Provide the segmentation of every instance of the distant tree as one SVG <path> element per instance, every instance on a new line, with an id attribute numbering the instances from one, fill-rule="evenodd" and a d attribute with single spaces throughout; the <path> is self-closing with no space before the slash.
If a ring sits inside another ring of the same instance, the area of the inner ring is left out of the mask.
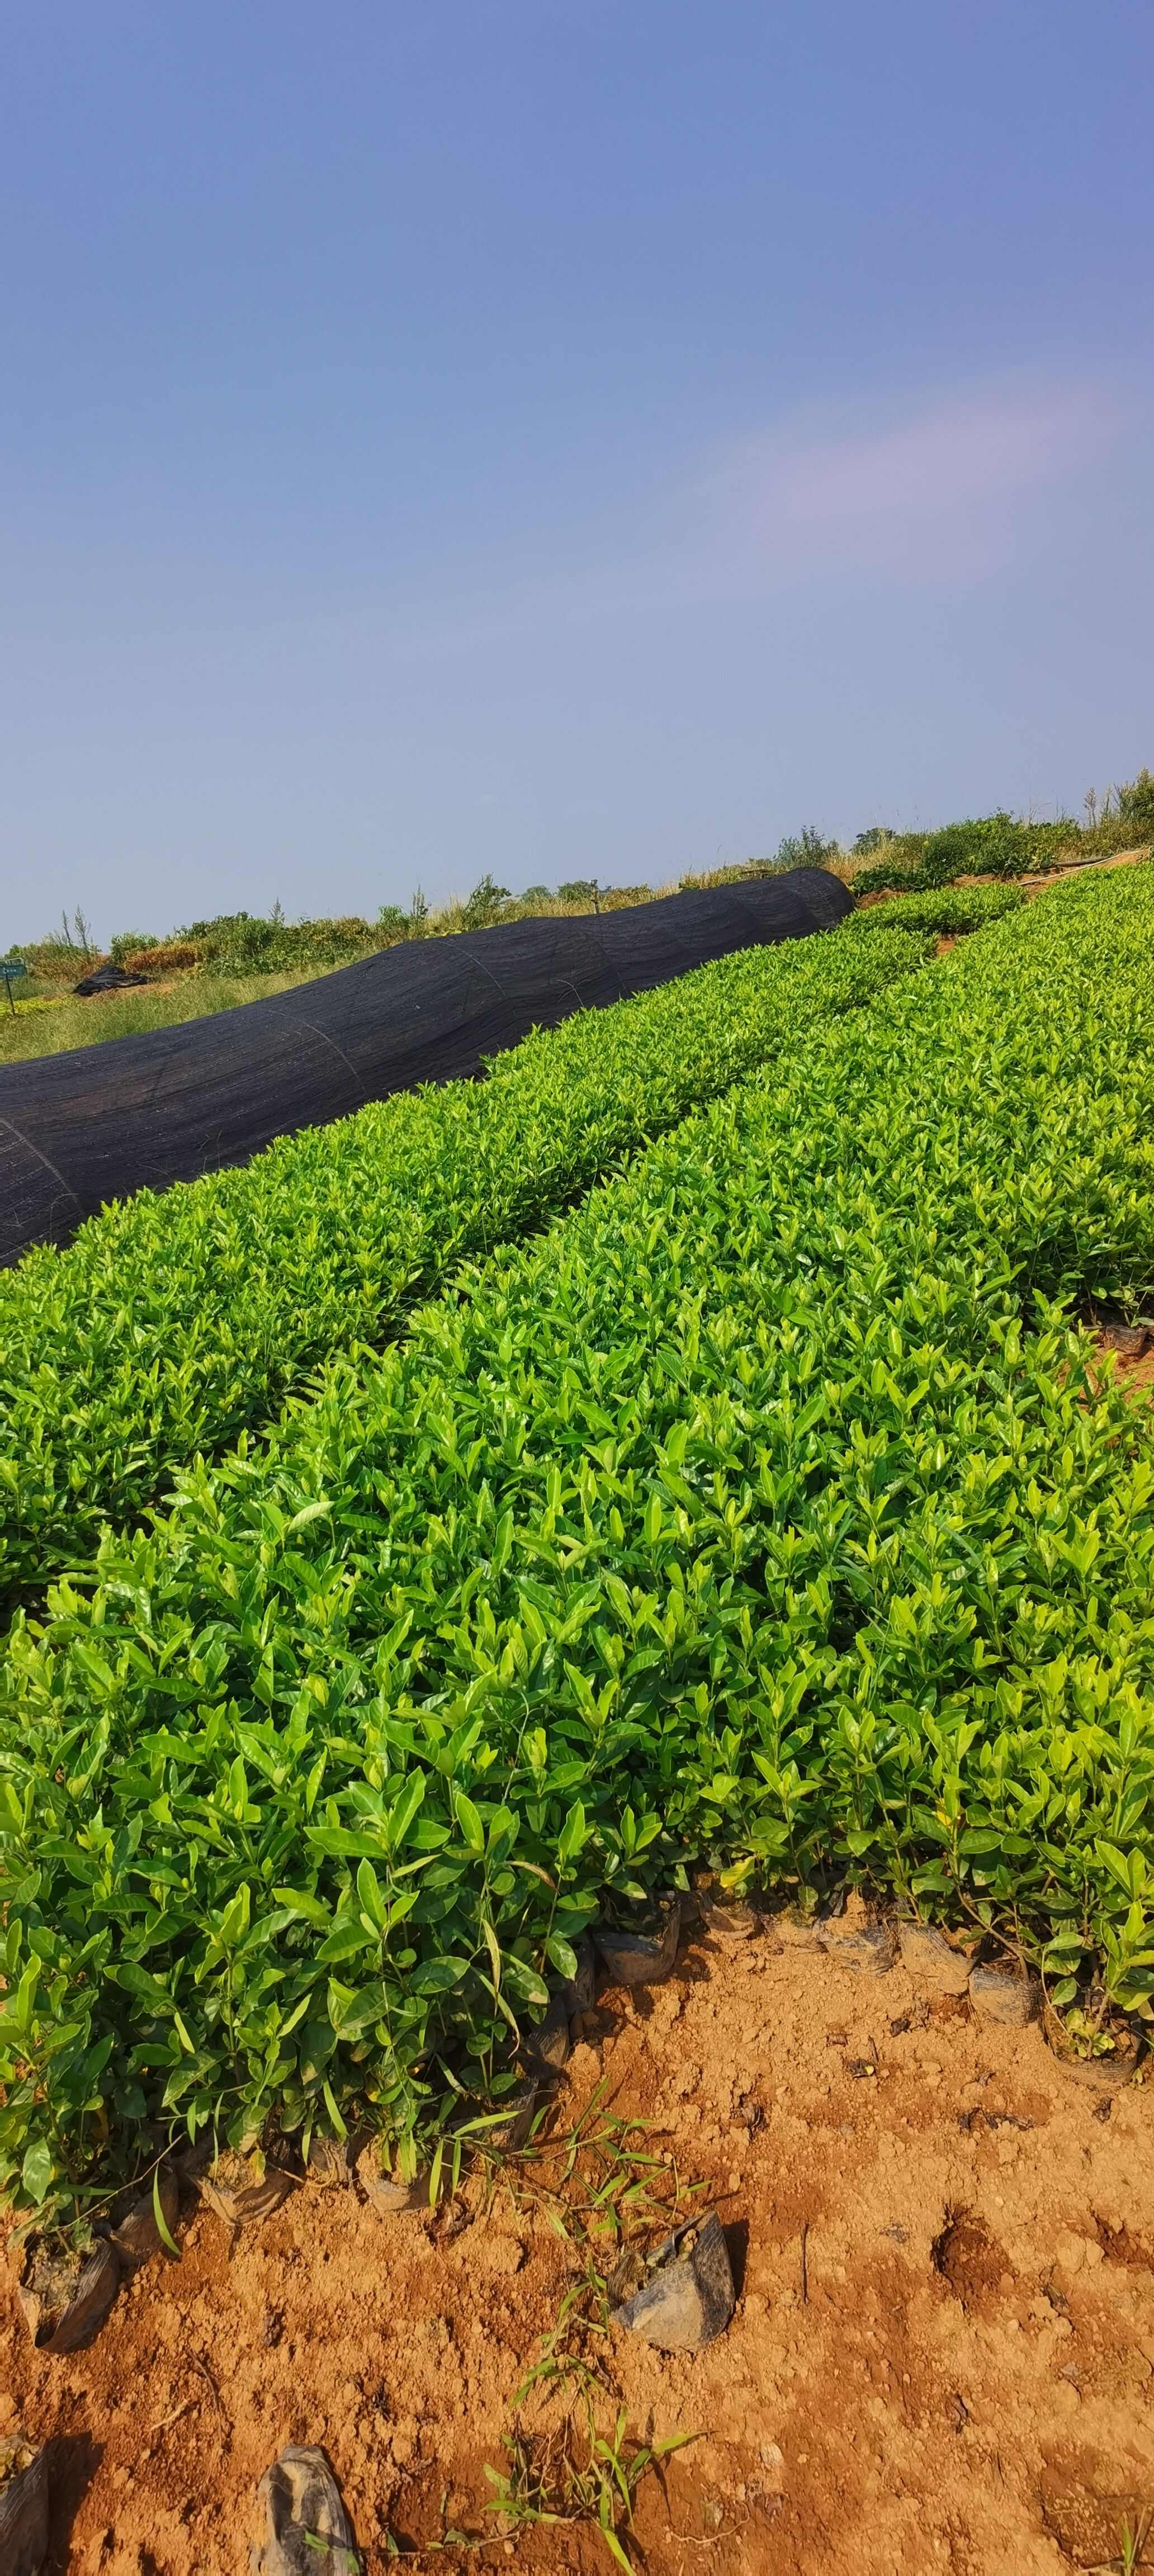
<path id="1" fill-rule="evenodd" d="M 509 890 L 496 884 L 492 876 L 487 871 L 462 907 L 462 918 L 465 928 L 477 928 L 488 926 L 497 919 L 503 906 L 509 899 Z"/>
<path id="2" fill-rule="evenodd" d="M 1147 766 L 1143 766 L 1135 780 L 1117 790 L 1117 811 L 1125 822 L 1144 832 L 1154 830 L 1154 775 Z"/>
<path id="3" fill-rule="evenodd" d="M 868 855 L 884 846 L 895 837 L 892 828 L 875 824 L 857 835 L 852 844 L 853 855 Z"/>
<path id="4" fill-rule="evenodd" d="M 155 933 L 146 933 L 136 930 L 129 930 L 114 935 L 109 945 L 109 959 L 114 964 L 120 964 L 126 955 L 155 946 L 159 944 Z"/>
<path id="5" fill-rule="evenodd" d="M 839 854 L 839 846 L 836 840 L 828 840 L 813 826 L 804 826 L 799 835 L 787 836 L 779 844 L 776 856 L 777 865 L 783 869 L 805 866 L 822 866 L 826 860 Z"/>
<path id="6" fill-rule="evenodd" d="M 535 884 L 524 890 L 518 900 L 523 903 L 546 901 L 552 899 L 551 890 L 543 884 Z"/>
<path id="7" fill-rule="evenodd" d="M 572 880 L 560 884 L 557 890 L 559 899 L 565 902 L 576 903 L 592 903 L 596 887 L 593 880 Z"/>

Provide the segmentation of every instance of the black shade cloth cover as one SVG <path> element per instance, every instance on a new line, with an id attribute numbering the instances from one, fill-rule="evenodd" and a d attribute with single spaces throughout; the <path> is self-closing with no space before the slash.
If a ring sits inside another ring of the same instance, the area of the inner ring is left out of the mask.
<path id="1" fill-rule="evenodd" d="M 540 918 L 401 945 L 280 995 L 153 1032 L 0 1068 L 0 1265 L 9 1265 L 36 1242 L 65 1242 L 87 1216 L 146 1185 L 157 1190 L 248 1159 L 280 1135 L 329 1122 L 401 1089 L 479 1073 L 481 1060 L 579 1009 L 615 1003 L 741 948 L 800 937 L 836 924 L 853 908 L 845 886 L 830 873 L 813 868 L 716 889 L 693 891 L 594 917 Z"/>
<path id="2" fill-rule="evenodd" d="M 146 984 L 149 979 L 145 976 L 129 974 L 113 964 L 106 963 L 84 977 L 73 989 L 75 996 L 85 998 L 112 991 L 120 991 Z"/>

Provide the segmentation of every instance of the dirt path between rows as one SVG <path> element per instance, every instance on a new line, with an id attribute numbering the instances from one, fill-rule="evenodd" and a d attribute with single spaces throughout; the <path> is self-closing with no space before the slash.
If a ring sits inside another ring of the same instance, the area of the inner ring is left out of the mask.
<path id="1" fill-rule="evenodd" d="M 638 2494 L 637 2557 L 650 2576 L 1042 2576 L 1118 2562 L 1123 2528 L 1154 2501 L 1154 2079 L 1101 2095 L 1059 2069 L 1036 2025 L 1019 2032 L 977 2020 L 967 1998 L 924 1999 L 901 1966 L 877 1977 L 777 1943 L 771 1931 L 739 1945 L 692 1937 L 669 1984 L 645 1995 L 605 1992 L 569 2062 L 554 2118 L 563 2130 L 604 2077 L 616 2111 L 649 2122 L 649 2147 L 705 2181 L 727 2227 L 740 2295 L 730 2329 L 699 2356 L 665 2356 L 612 2329 L 605 2357 L 639 2436 L 698 2433 Z M 369 2576 L 384 2576 L 391 2538 L 427 2576 L 457 2566 L 589 2571 L 611 2565 L 597 2534 L 574 2526 L 504 2529 L 485 2516 L 485 2462 L 500 2466 L 516 2389 L 573 2276 L 574 2254 L 532 2202 L 501 2187 L 487 2213 L 476 2181 L 449 2211 L 379 2219 L 351 2193 L 302 2189 L 266 2224 L 235 2239 L 205 2210 L 182 2228 L 182 2260 L 142 2271 L 88 2352 L 56 2360 L 34 2353 L 5 2286 L 1 2416 L 58 2443 L 51 2576 L 237 2576 L 247 2567 L 251 2493 L 264 2466 L 288 2440 L 323 2443 L 339 2475 Z M 488 2534 L 482 2553 L 428 2549 L 446 2523 Z"/>

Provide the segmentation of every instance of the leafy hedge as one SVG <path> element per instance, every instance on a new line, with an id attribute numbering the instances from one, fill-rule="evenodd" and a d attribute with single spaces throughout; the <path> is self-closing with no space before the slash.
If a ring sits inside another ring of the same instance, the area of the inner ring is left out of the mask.
<path id="1" fill-rule="evenodd" d="M 1067 818 L 1051 823 L 1030 823 L 1001 810 L 995 815 L 951 824 L 934 833 L 898 835 L 875 866 L 854 876 L 854 892 L 875 892 L 894 888 L 920 892 L 945 886 L 960 874 L 975 873 L 1011 879 L 1052 865 L 1060 853 L 1079 843 L 1079 825 Z"/>
<path id="2" fill-rule="evenodd" d="M 46 1627 L 18 1622 L 0 1684 L 0 1828 L 9 1998 L 0 2021 L 0 2175 L 31 2200 L 139 2156 L 149 2114 L 241 2137 L 367 2113 L 387 2135 L 415 2140 L 511 2084 L 514 2039 L 595 1910 L 629 1907 L 696 1859 L 777 1885 L 855 1874 L 927 1912 L 998 1925 L 1041 1957 L 1064 1993 L 1095 1972 L 1119 2004 L 1142 2007 L 1154 1981 L 1150 1933 L 1154 1748 L 1154 1435 L 1147 1414 L 1094 1385 L 1069 1301 L 1147 1285 L 1154 1260 L 1154 879 L 1143 869 L 1061 890 L 859 1014 L 814 1027 L 795 1052 L 683 1124 L 539 1240 L 501 1254 L 413 1318 L 409 1340 L 361 1368 L 341 1359 L 262 1451 L 186 1475 L 177 1507 L 151 1534 L 104 1540 L 94 1587 L 58 1586 Z"/>
<path id="3" fill-rule="evenodd" d="M 137 1517 L 183 1464 L 266 1422 L 305 1373 L 335 1351 L 379 1339 L 459 1261 L 537 1223 L 634 1148 L 794 1039 L 813 1019 L 850 1009 L 921 961 L 923 950 L 906 932 L 867 956 L 837 935 L 734 955 L 631 1002 L 584 1014 L 495 1058 L 490 1079 L 399 1095 L 336 1124 L 281 1140 L 247 1166 L 115 1205 L 85 1226 L 69 1250 L 39 1249 L 0 1282 L 0 1592 L 33 1588 L 90 1553 L 102 1521 Z"/>
<path id="4" fill-rule="evenodd" d="M 845 926 L 855 932 L 900 929 L 938 936 L 970 933 L 987 927 L 1018 908 L 1024 899 L 1019 888 L 1006 886 L 970 886 L 918 893 L 895 893 L 891 899 L 860 909 Z"/>

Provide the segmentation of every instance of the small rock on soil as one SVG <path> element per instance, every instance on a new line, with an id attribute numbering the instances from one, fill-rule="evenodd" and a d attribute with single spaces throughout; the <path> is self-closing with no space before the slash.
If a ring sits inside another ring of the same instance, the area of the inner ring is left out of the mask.
<path id="1" fill-rule="evenodd" d="M 968 1986 L 970 2000 L 980 2017 L 1011 2027 L 1024 2027 L 1034 2018 L 1038 1997 L 1034 1981 L 1009 1969 L 980 1965 L 971 1969 Z"/>
<path id="2" fill-rule="evenodd" d="M 761 1918 L 751 1905 L 724 1900 L 707 1893 L 699 1893 L 697 1902 L 703 1926 L 711 1935 L 729 1940 L 747 1940 L 757 1935 L 761 1928 Z"/>
<path id="3" fill-rule="evenodd" d="M 970 1961 L 967 1955 L 953 1946 L 940 1931 L 930 1925 L 909 1922 L 900 1924 L 898 1935 L 902 1964 L 919 1985 L 936 1993 L 962 1995 L 967 1991 L 970 1975 Z"/>
<path id="4" fill-rule="evenodd" d="M 368 2201 L 381 2217 L 429 2207 L 429 2170 L 425 2169 L 409 2181 L 383 2168 L 378 2141 L 370 2140 L 356 2161 L 356 2178 Z"/>
<path id="5" fill-rule="evenodd" d="M 257 2535 L 251 2553 L 252 2576 L 355 2576 L 360 2564 L 353 2528 L 345 2509 L 336 2479 L 322 2450 L 316 2448 L 287 2447 L 261 2479 L 256 2498 Z"/>
<path id="6" fill-rule="evenodd" d="M 252 2159 L 229 2150 L 197 2177 L 197 2189 L 211 2208 L 232 2228 L 259 2223 L 280 2207 L 297 2185 L 294 2176 L 278 2166 L 267 2165 L 262 2173 Z"/>
<path id="7" fill-rule="evenodd" d="M 0 2442 L 0 2564 L 5 2576 L 39 2576 L 48 2549 L 48 2483 L 46 2450 L 36 2450 L 18 2429 Z"/>
<path id="8" fill-rule="evenodd" d="M 895 1934 L 890 1926 L 852 1923 L 843 1918 L 834 1918 L 817 1926 L 818 1945 L 840 1965 L 873 1974 L 886 1974 L 893 1966 L 896 1954 Z"/>
<path id="9" fill-rule="evenodd" d="M 307 2164 L 308 2179 L 325 2187 L 349 2187 L 352 2173 L 352 2162 L 348 2141 L 315 2135 L 310 2142 Z"/>
<path id="10" fill-rule="evenodd" d="M 523 2056 L 527 2069 L 544 2082 L 561 2072 L 568 2058 L 570 2045 L 570 2016 L 564 1996 L 559 1991 L 552 1998 L 543 2020 L 526 2033 L 523 2046 Z"/>
<path id="11" fill-rule="evenodd" d="M 614 1985 L 630 1988 L 663 1982 L 670 1974 L 676 1959 L 680 1929 L 680 1907 L 674 1904 L 669 1911 L 660 1940 L 642 1934 L 607 1926 L 599 1927 L 596 1933 L 597 1948 L 607 1975 Z"/>
<path id="12" fill-rule="evenodd" d="M 613 2321 L 666 2351 L 696 2351 L 712 2341 L 730 2323 L 736 2299 L 727 2245 L 717 2212 L 711 2212 L 696 2229 L 680 2230 L 671 2241 L 668 2260 L 658 2262 L 643 2285 L 616 2310 Z"/>
<path id="13" fill-rule="evenodd" d="M 84 2254 L 67 2247 L 58 2250 L 42 2240 L 15 2238 L 11 2251 L 18 2300 L 36 2348 L 55 2355 L 79 2351 L 93 2339 L 115 2300 L 120 2280 L 120 2262 L 114 2245 L 100 2239 Z"/>

